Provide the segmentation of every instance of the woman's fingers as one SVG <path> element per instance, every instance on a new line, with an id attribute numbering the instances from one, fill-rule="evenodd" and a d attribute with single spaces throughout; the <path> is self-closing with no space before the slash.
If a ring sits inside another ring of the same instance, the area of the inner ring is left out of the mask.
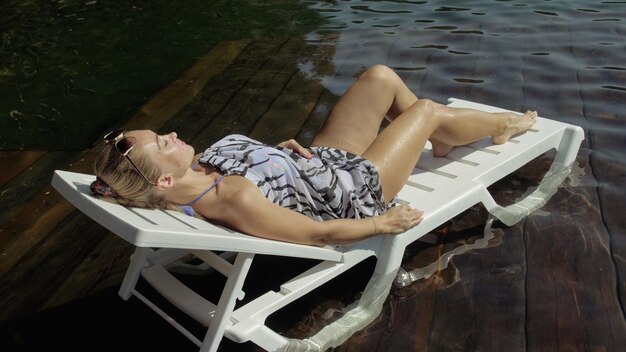
<path id="1" fill-rule="evenodd" d="M 404 207 L 408 208 L 407 213 L 409 224 L 409 228 L 413 227 L 420 223 L 423 218 L 423 211 L 409 207 L 410 206 L 406 206 Z"/>
<path id="2" fill-rule="evenodd" d="M 311 152 L 307 149 L 301 146 L 296 140 L 292 139 L 285 141 L 278 144 L 277 146 L 290 149 L 294 151 L 300 155 L 308 159 L 312 158 L 312 156 Z"/>
<path id="3" fill-rule="evenodd" d="M 407 205 L 398 205 L 388 210 L 383 216 L 387 217 L 385 223 L 388 227 L 386 232 L 395 234 L 403 232 L 419 224 L 423 219 L 423 211 L 411 207 Z"/>

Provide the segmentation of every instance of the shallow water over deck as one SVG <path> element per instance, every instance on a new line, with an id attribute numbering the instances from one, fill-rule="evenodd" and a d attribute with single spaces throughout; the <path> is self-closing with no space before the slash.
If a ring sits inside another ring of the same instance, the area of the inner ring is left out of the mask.
<path id="1" fill-rule="evenodd" d="M 188 99 L 173 94 L 156 97 L 150 107 L 135 115 L 133 110 L 177 77 L 161 77 L 162 82 L 138 89 L 143 99 L 111 108 L 125 116 L 99 125 L 115 125 L 126 119 L 163 131 L 176 130 L 199 150 L 225 133 L 246 133 L 272 143 L 295 136 L 304 143 L 309 142 L 335 100 L 362 70 L 378 62 L 395 68 L 418 96 L 443 102 L 449 97 L 457 97 L 519 111 L 535 108 L 542 116 L 583 126 L 586 135 L 577 160 L 576 172 L 544 208 L 513 228 L 495 224 L 492 239 L 483 235 L 486 213 L 477 206 L 439 228 L 437 244 L 414 244 L 405 252 L 404 269 L 437 267 L 433 274 L 406 287 L 394 288 L 380 318 L 336 350 L 340 351 L 481 350 L 617 350 L 625 345 L 626 255 L 626 159 L 626 126 L 623 108 L 626 96 L 625 36 L 626 2 L 550 1 L 489 1 L 454 3 L 439 1 L 309 1 L 301 3 L 327 22 L 305 34 L 243 44 L 226 66 Z M 101 345 L 113 349 L 129 343 L 177 346 L 177 350 L 195 351 L 195 347 L 138 302 L 123 302 L 116 294 L 131 248 L 61 202 L 47 186 L 53 168 L 81 168 L 89 173 L 90 152 L 82 145 L 61 153 L 33 150 L 22 168 L 2 181 L 0 229 L 0 305 L 3 345 L 9 344 L 9 350 L 35 350 L 41 347 L 81 351 L 89 339 L 102 341 L 104 331 L 109 331 Z M 269 323 L 290 336 L 307 337 L 336 316 L 358 295 L 372 267 L 369 262 L 301 304 L 271 318 Z M 549 166 L 549 155 L 526 166 L 491 188 L 501 203 L 513 202 L 539 181 Z M 23 137 L 13 123 L 26 122 L 13 112 L 1 133 Z M 260 257 L 257 278 L 276 268 L 276 261 Z M 222 351 L 256 350 L 253 346 L 225 342 Z M 132 327 L 142 324 L 160 333 L 137 334 Z M 115 78 L 100 87 L 86 85 L 95 91 L 120 84 Z M 123 321 L 112 326 L 100 322 L 104 316 Z M 99 135 L 101 128 L 88 132 L 89 123 L 83 124 L 85 134 Z M 190 76 L 197 79 L 210 69 L 206 67 Z M 279 262 L 278 267 L 297 266 L 301 263 Z M 53 112 L 54 100 L 41 102 Z M 13 155 L 2 154 L 3 160 L 14 161 Z M 159 114 L 169 116 L 155 126 Z M 55 134 L 71 128 L 66 122 Z M 456 253 L 446 265 L 446 253 Z M 153 59 L 170 63 L 166 56 Z"/>

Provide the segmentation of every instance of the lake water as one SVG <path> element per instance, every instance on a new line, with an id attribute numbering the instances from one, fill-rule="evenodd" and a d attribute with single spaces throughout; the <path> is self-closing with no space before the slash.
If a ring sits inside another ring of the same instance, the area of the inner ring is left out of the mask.
<path id="1" fill-rule="evenodd" d="M 543 116 L 580 123 L 591 133 L 598 129 L 620 140 L 624 135 L 622 106 L 626 95 L 625 32 L 626 2 L 622 1 L 397 1 L 273 1 L 269 2 L 191 1 L 181 4 L 164 1 L 8 1 L 0 5 L 3 40 L 0 54 L 0 150 L 42 149 L 51 150 L 78 149 L 90 146 L 102 131 L 129 118 L 158 91 L 174 80 L 200 56 L 221 40 L 305 35 L 308 42 L 321 48 L 319 57 L 302 58 L 301 69 L 314 78 L 322 79 L 331 91 L 340 94 L 359 71 L 376 63 L 383 63 L 397 69 L 419 96 L 442 101 L 451 96 L 477 100 L 516 110 L 537 109 Z M 335 72 L 316 72 L 316 61 L 328 59 L 335 63 Z"/>

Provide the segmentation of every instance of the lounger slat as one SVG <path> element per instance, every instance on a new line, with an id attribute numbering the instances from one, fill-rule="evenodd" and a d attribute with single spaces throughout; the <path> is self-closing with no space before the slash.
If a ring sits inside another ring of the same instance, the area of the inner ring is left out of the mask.
<path id="1" fill-rule="evenodd" d="M 195 229 L 189 224 L 182 221 L 177 218 L 172 216 L 168 213 L 162 210 L 151 209 L 133 208 L 132 211 L 143 217 L 148 221 L 153 224 L 159 226 L 165 226 L 170 227 L 174 229 L 180 228 L 181 229 Z"/>
<path id="2" fill-rule="evenodd" d="M 418 162 L 417 167 L 421 169 L 435 172 L 439 172 L 444 173 L 448 175 L 452 175 L 459 177 L 471 172 L 475 166 L 455 161 L 449 158 L 443 157 L 435 157 L 430 153 L 422 153 Z"/>
<path id="3" fill-rule="evenodd" d="M 411 206 L 424 211 L 426 214 L 435 204 L 429 204 L 428 200 L 432 198 L 436 190 L 428 191 L 408 185 L 405 185 L 400 191 L 396 197 L 403 203 L 411 205 Z"/>
<path id="4" fill-rule="evenodd" d="M 455 181 L 456 175 L 445 175 L 439 174 L 425 170 L 416 168 L 408 179 L 407 184 L 410 185 L 425 187 L 425 189 L 431 189 L 431 190 L 440 188 L 450 184 Z"/>
<path id="5" fill-rule="evenodd" d="M 178 211 L 168 210 L 167 213 L 171 216 L 177 219 L 181 222 L 186 224 L 191 227 L 200 230 L 211 230 L 217 227 L 210 222 L 196 217 L 185 214 Z M 231 232 L 235 232 L 228 229 L 223 228 L 224 231 Z"/>

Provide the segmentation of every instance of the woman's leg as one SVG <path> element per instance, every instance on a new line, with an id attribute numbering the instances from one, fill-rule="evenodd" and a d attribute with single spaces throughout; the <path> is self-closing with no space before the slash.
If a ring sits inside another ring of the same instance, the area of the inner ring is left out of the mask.
<path id="1" fill-rule="evenodd" d="M 387 116 L 391 121 L 414 104 L 418 99 L 409 89 L 394 71 L 383 65 L 376 65 L 364 72 L 339 100 L 332 110 L 324 125 L 315 138 L 312 145 L 333 147 L 351 152 L 360 155 L 367 150 L 377 136 L 383 119 Z"/>
<path id="2" fill-rule="evenodd" d="M 362 155 L 376 165 L 380 175 L 384 196 L 386 200 L 392 199 L 404 185 L 418 160 L 426 141 L 430 139 L 433 143 L 433 151 L 440 156 L 445 155 L 452 147 L 467 144 L 486 137 L 491 136 L 494 143 L 505 143 L 512 135 L 525 131 L 533 125 L 537 114 L 533 112 L 528 112 L 522 115 L 511 113 L 490 113 L 469 109 L 458 109 L 435 103 L 429 100 L 422 99 L 416 102 L 398 116 L 374 139 L 369 147 Z"/>
<path id="3" fill-rule="evenodd" d="M 495 144 L 505 143 L 513 134 L 525 131 L 533 125 L 537 113 L 529 112 L 521 116 L 509 113 L 497 114 L 468 109 L 456 109 L 417 98 L 394 71 L 383 65 L 376 65 L 364 72 L 340 99 L 334 107 L 326 122 L 311 145 L 334 147 L 364 156 L 376 165 L 380 173 L 385 199 L 391 200 L 403 186 L 415 165 L 427 140 L 432 142 L 434 155 L 444 156 L 455 146 L 463 145 L 490 136 Z M 381 123 L 385 116 L 393 122 L 378 134 Z"/>

